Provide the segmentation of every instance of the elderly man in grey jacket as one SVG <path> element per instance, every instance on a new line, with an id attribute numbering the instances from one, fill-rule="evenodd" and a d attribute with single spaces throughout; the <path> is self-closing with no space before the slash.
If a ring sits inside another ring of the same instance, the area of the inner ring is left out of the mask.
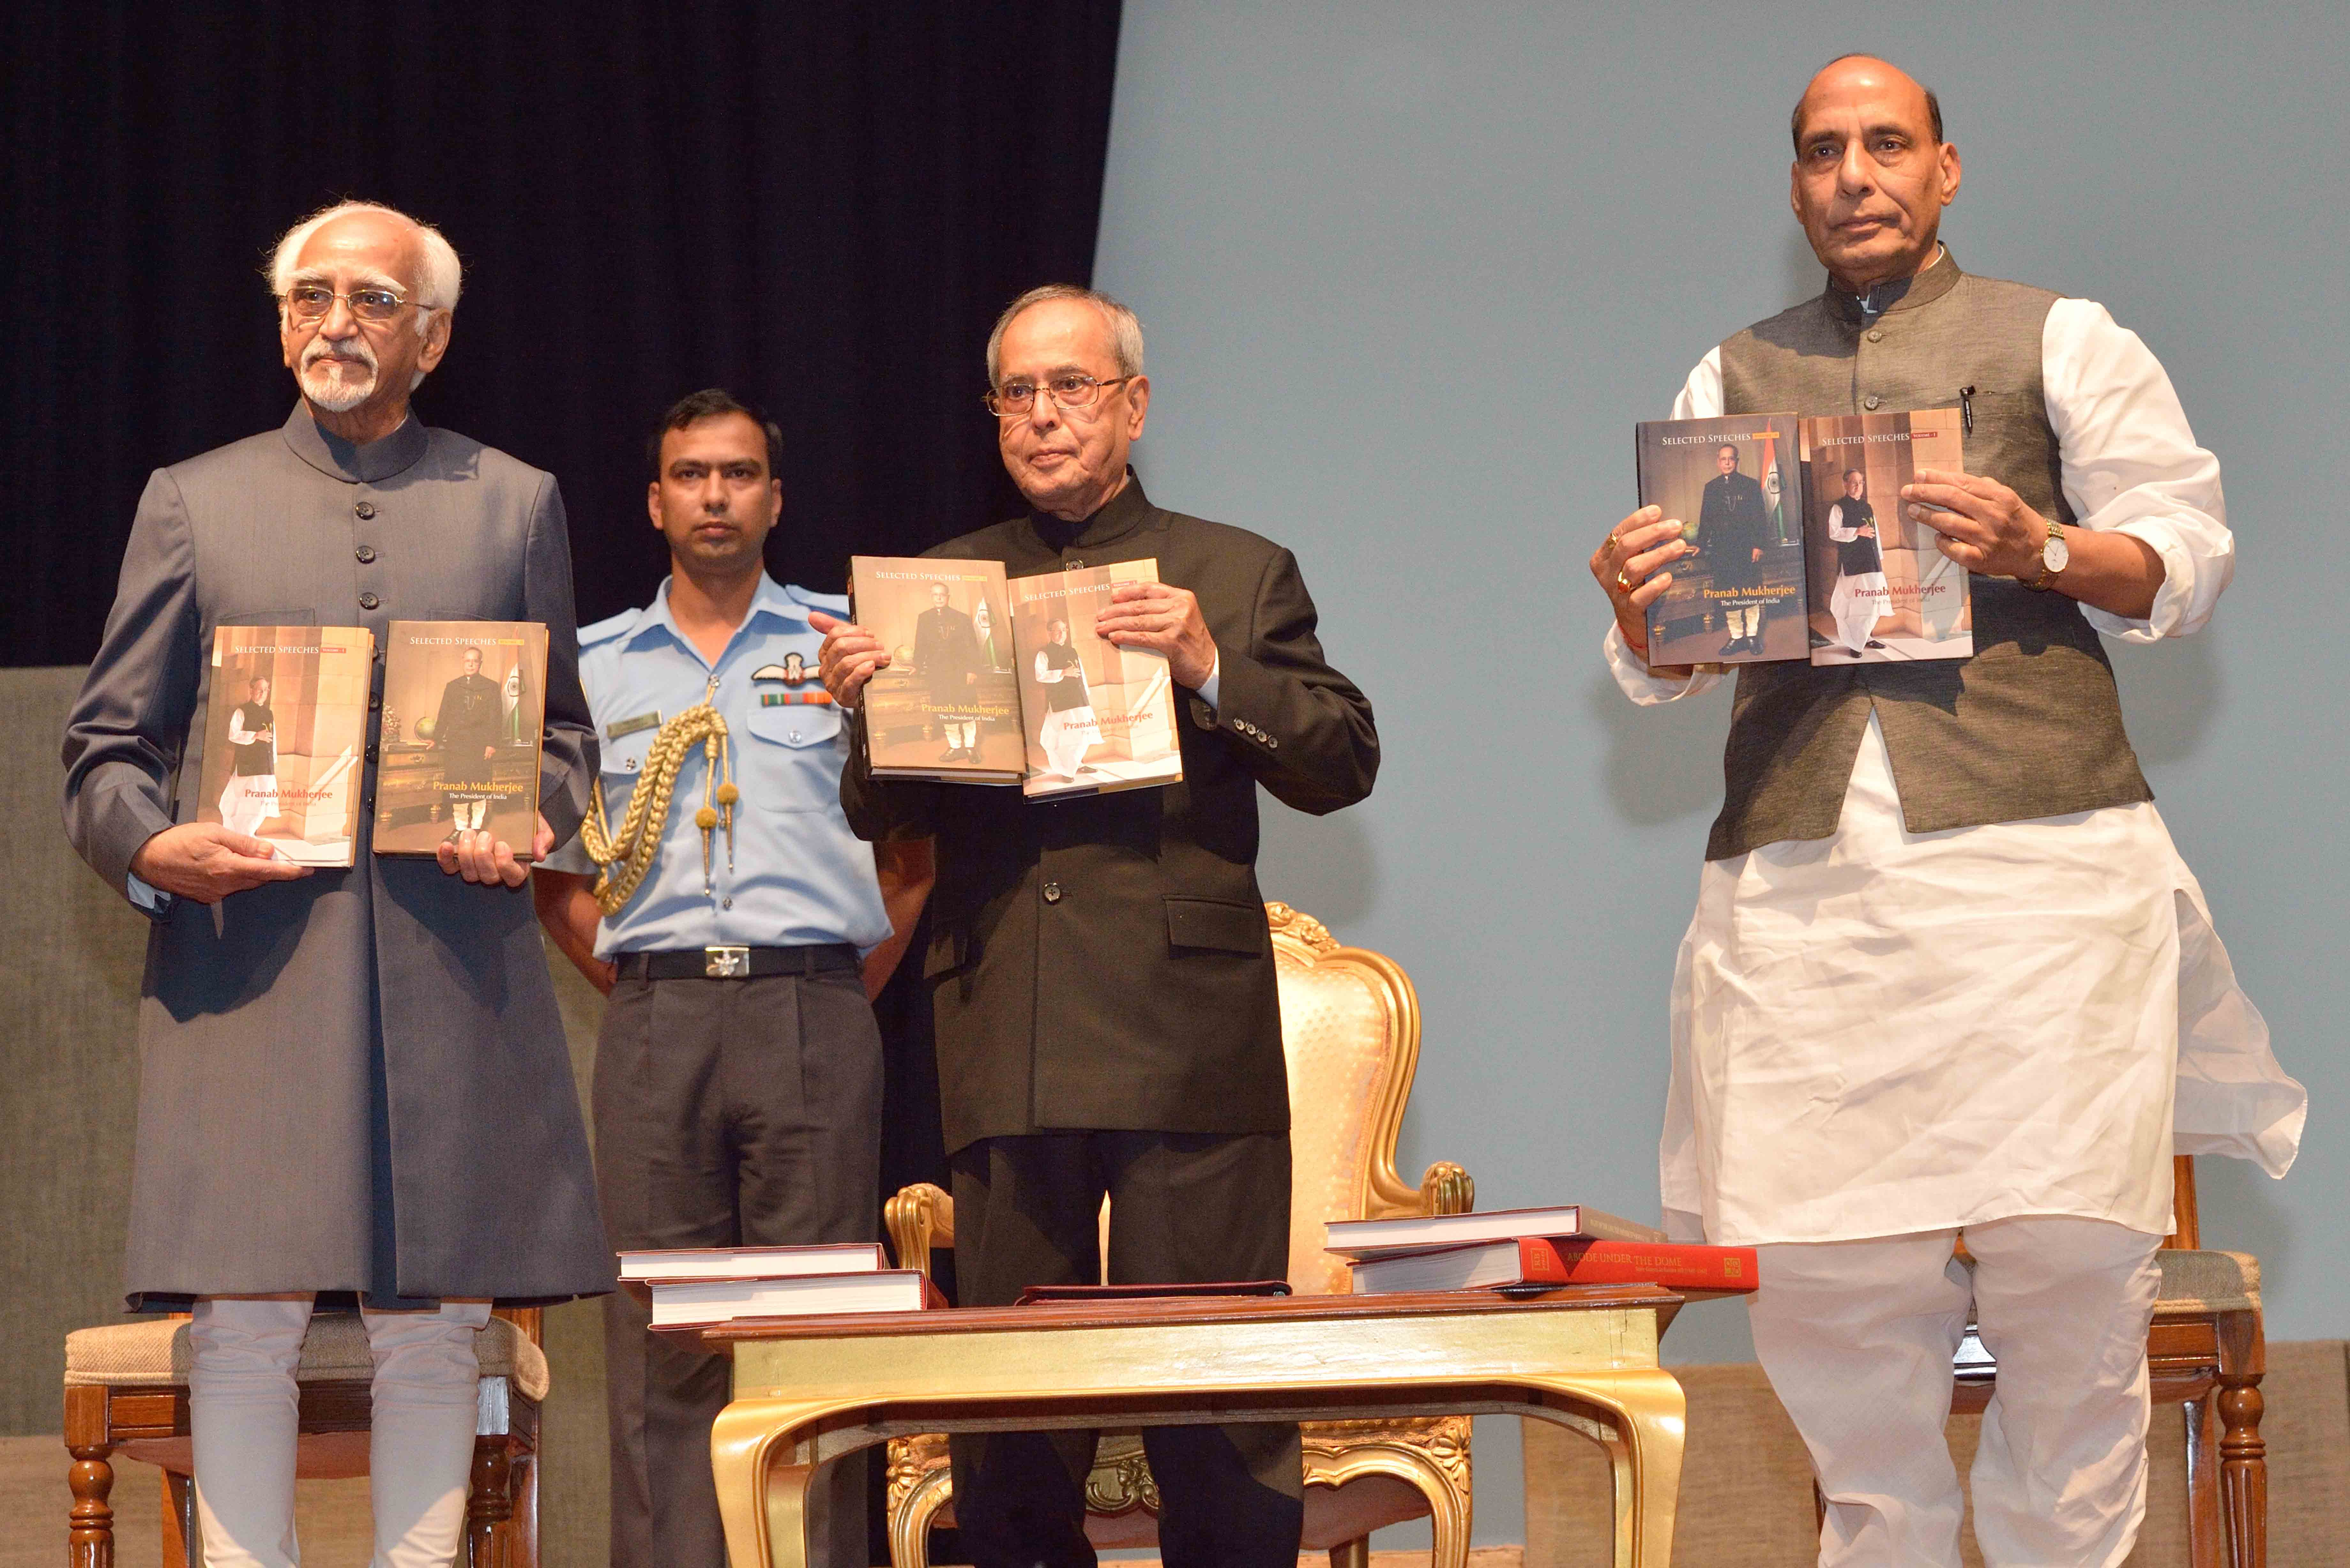
<path id="1" fill-rule="evenodd" d="M 576 830 L 596 767 L 596 744 L 580 687 L 565 517 L 553 477 L 411 416 L 409 395 L 445 354 L 461 280 L 456 254 L 437 233 L 389 208 L 345 202 L 294 228 L 273 263 L 284 354 L 302 397 L 285 426 L 158 471 L 141 498 L 104 638 L 65 734 L 65 824 L 82 857 L 152 920 L 140 1012 L 141 1077 L 126 1275 L 134 1311 L 192 1306 L 191 1403 L 196 1486 L 208 1565 L 294 1563 L 292 1511 L 298 1349 L 319 1293 L 358 1294 L 375 1358 L 370 1467 L 379 1568 L 445 1568 L 460 1545 L 478 1374 L 473 1340 L 495 1299 L 546 1301 L 608 1290 L 611 1275 L 565 1044 L 517 847 L 474 830 L 441 847 L 439 863 L 370 854 L 384 641 L 390 618 L 535 620 L 547 625 L 549 660 L 536 855 Z M 214 628 L 224 624 L 367 626 L 378 651 L 352 867 L 312 869 L 293 865 L 258 837 L 197 819 L 208 703 Z"/>

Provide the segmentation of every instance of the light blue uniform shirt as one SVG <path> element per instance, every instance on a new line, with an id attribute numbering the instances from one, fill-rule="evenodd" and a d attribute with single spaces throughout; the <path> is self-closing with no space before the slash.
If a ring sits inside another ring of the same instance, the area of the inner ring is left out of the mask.
<path id="1" fill-rule="evenodd" d="M 663 723 L 702 702 L 712 673 L 720 682 L 711 701 L 728 726 L 733 780 L 738 788 L 732 869 L 723 826 L 713 833 L 707 892 L 697 811 L 704 803 L 708 765 L 702 742 L 691 747 L 678 775 L 659 855 L 629 904 L 598 923 L 596 955 L 733 945 L 764 947 L 845 942 L 869 950 L 890 933 L 870 846 L 852 835 L 838 803 L 838 781 L 849 748 L 840 712 L 827 702 L 816 670 L 821 637 L 807 622 L 811 607 L 847 617 L 847 599 L 780 586 L 763 574 L 747 616 L 712 667 L 671 618 L 667 580 L 651 604 L 580 629 L 580 671 L 601 745 L 601 785 L 608 830 L 618 834 L 658 725 L 630 726 L 656 713 Z M 577 837 L 548 859 L 550 869 L 591 876 L 596 868 Z M 798 655 L 806 678 L 795 686 L 780 678 L 791 654 Z"/>

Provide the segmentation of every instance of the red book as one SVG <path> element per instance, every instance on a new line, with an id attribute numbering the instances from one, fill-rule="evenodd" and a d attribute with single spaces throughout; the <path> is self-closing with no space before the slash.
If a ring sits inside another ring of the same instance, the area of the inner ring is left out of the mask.
<path id="1" fill-rule="evenodd" d="M 1670 1289 L 1752 1290 L 1756 1283 L 1756 1254 L 1752 1248 L 1590 1239 L 1522 1237 L 1504 1241 L 1378 1258 L 1353 1265 L 1353 1293 L 1384 1293 L 1490 1288 L 1502 1289 L 1591 1283 L 1652 1283 Z"/>

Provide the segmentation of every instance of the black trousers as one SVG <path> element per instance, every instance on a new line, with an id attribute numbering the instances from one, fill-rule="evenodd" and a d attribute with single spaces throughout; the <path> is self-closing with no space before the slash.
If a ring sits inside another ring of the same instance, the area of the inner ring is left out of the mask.
<path id="1" fill-rule="evenodd" d="M 952 1157 L 955 1253 L 961 1305 L 1007 1305 L 1029 1284 L 1100 1282 L 1098 1210 L 1106 1194 L 1111 1206 L 1107 1280 L 1112 1283 L 1190 1282 L 1284 1278 L 1287 1268 L 1291 1155 L 1286 1133 L 1225 1136 L 1094 1130 L 983 1139 Z M 1162 1427 L 1141 1434 L 1160 1495 L 1159 1542 L 1167 1568 L 1295 1568 L 1302 1528 L 1302 1459 L 1297 1427 L 1293 1424 Z M 951 1438 L 954 1509 L 962 1541 L 977 1568 L 1091 1568 L 1097 1557 L 1083 1535 L 1084 1482 L 1093 1460 L 1095 1432 L 976 1434 Z"/>
<path id="2" fill-rule="evenodd" d="M 880 1036 L 854 971 L 806 978 L 623 980 L 611 993 L 599 1033 L 593 1094 L 600 1203 L 614 1249 L 806 1243 L 877 1240 L 882 1071 Z M 611 1449 L 611 1568 L 725 1568 L 726 1559 L 711 1467 L 710 1426 L 730 1397 L 729 1362 L 680 1349 L 647 1334 L 648 1311 L 624 1292 L 606 1298 L 606 1352 Z M 864 1456 L 854 1455 L 826 1467 L 811 1493 L 813 1563 L 839 1568 L 868 1563 Z"/>

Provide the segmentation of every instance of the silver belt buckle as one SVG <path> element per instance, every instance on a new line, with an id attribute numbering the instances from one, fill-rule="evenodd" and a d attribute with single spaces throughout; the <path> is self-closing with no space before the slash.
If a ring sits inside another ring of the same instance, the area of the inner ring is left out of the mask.
<path id="1" fill-rule="evenodd" d="M 705 978 L 747 978 L 749 974 L 749 948 L 742 946 L 709 946 L 703 950 L 705 960 Z"/>

